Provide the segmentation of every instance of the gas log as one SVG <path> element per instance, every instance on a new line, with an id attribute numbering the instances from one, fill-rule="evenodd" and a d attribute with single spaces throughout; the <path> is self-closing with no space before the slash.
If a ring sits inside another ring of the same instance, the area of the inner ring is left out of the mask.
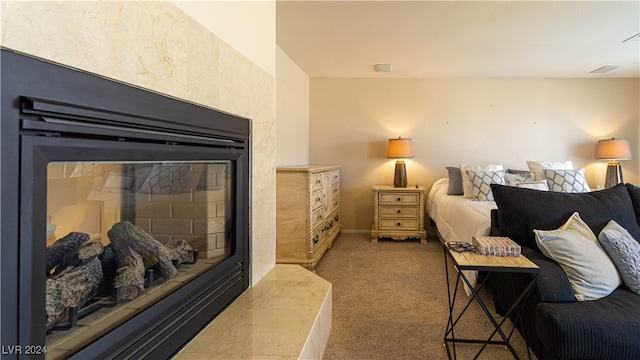
<path id="1" fill-rule="evenodd" d="M 141 295 L 144 290 L 144 282 L 145 269 L 142 257 L 128 246 L 120 247 L 112 244 L 116 254 L 116 260 L 118 264 L 118 268 L 113 279 L 113 287 L 120 288 L 121 294 L 121 298 L 124 300 L 131 300 Z"/>
<path id="2" fill-rule="evenodd" d="M 112 246 L 116 254 L 116 260 L 118 264 L 118 269 L 114 283 L 114 287 L 120 287 L 123 295 L 123 299 L 131 299 L 136 297 L 141 293 L 144 288 L 144 276 L 145 270 L 152 267 L 158 270 L 161 276 L 166 280 L 176 277 L 179 273 L 173 264 L 169 249 L 139 227 L 127 221 L 117 222 L 108 232 L 108 236 Z"/>
<path id="3" fill-rule="evenodd" d="M 72 232 L 58 240 L 51 246 L 46 248 L 47 256 L 47 274 L 60 263 L 64 256 L 83 245 L 84 243 L 88 241 L 90 237 L 88 234 L 80 232 Z"/>
<path id="4" fill-rule="evenodd" d="M 169 251 L 170 256 L 172 260 L 177 260 L 178 265 L 185 263 L 192 263 L 194 260 L 193 249 L 191 245 L 185 240 L 171 240 L 165 245 Z"/>
<path id="5" fill-rule="evenodd" d="M 87 263 L 102 254 L 103 250 L 103 245 L 98 242 L 90 242 L 84 244 L 78 248 L 75 249 L 65 255 L 60 262 L 55 268 L 54 275 L 59 273 L 68 267 L 72 266 L 77 267 Z"/>
<path id="6" fill-rule="evenodd" d="M 68 314 L 69 308 L 76 306 L 80 307 L 83 305 L 96 294 L 103 278 L 100 260 L 94 257 L 94 259 L 78 267 L 68 267 L 57 275 L 50 277 L 46 280 L 46 330 L 50 329 L 54 326 Z"/>

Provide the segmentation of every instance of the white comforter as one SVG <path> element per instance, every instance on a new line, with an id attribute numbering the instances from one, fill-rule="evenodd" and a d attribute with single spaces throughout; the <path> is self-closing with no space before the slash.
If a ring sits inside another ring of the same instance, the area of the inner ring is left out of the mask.
<path id="1" fill-rule="evenodd" d="M 443 178 L 436 181 L 432 187 L 428 196 L 427 203 L 427 211 L 430 217 L 435 223 L 438 231 L 445 242 L 454 241 L 461 241 L 472 243 L 472 236 L 478 236 L 489 235 L 490 225 L 490 211 L 497 208 L 495 201 L 474 201 L 471 199 L 465 198 L 461 195 L 447 195 L 448 185 L 448 178 Z M 477 280 L 477 271 L 465 271 L 465 275 L 472 285 L 475 287 Z M 469 290 L 465 287 L 465 292 L 469 295 Z"/>
<path id="2" fill-rule="evenodd" d="M 445 241 L 461 241 L 472 243 L 472 236 L 478 236 L 489 235 L 490 225 L 490 210 L 498 208 L 494 201 L 474 201 L 459 195 L 455 196 L 447 195 L 448 183 L 448 179 L 444 178 L 436 181 L 430 191 L 427 202 L 427 211 L 430 217 L 435 223 L 440 234 Z"/>

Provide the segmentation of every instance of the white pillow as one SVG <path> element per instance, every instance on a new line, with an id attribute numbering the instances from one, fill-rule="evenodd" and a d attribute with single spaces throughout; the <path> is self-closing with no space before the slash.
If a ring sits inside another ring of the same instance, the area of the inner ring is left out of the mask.
<path id="1" fill-rule="evenodd" d="M 481 166 L 477 165 L 464 164 L 460 164 L 460 169 L 462 174 L 463 188 L 463 196 L 466 198 L 473 198 L 472 189 L 472 185 L 468 176 L 467 171 L 471 170 L 476 171 L 498 171 L 503 170 L 503 164 L 491 164 L 487 165 L 484 169 Z"/>
<path id="2" fill-rule="evenodd" d="M 543 169 L 562 170 L 573 170 L 573 165 L 571 161 L 559 162 L 537 161 L 526 161 L 527 164 L 531 172 L 533 172 L 535 176 L 535 180 L 539 181 L 540 180 L 545 180 Z"/>
<path id="3" fill-rule="evenodd" d="M 596 237 L 586 223 L 584 223 L 576 211 L 558 230 L 534 230 L 536 242 L 544 255 L 556 261 L 564 270 L 574 291 L 575 296 L 578 301 L 595 300 L 607 296 L 612 292 L 622 283 L 621 278 L 614 264 L 605 251 L 598 242 Z"/>
<path id="4" fill-rule="evenodd" d="M 584 169 L 572 170 L 554 170 L 544 169 L 545 177 L 548 183 L 548 188 L 552 191 L 574 193 L 590 192 L 590 188 L 584 175 Z"/>
<path id="5" fill-rule="evenodd" d="M 547 181 L 546 180 L 542 180 L 540 181 L 520 182 L 515 184 L 516 187 L 526 188 L 531 189 L 544 191 L 548 191 L 549 190 Z"/>
<path id="6" fill-rule="evenodd" d="M 508 170 L 505 174 L 505 185 L 514 186 L 518 183 L 526 182 L 530 182 L 535 180 L 535 176 L 533 172 L 515 173 L 510 173 Z"/>
<path id="7" fill-rule="evenodd" d="M 505 181 L 504 179 L 505 171 L 482 171 L 468 170 L 467 175 L 472 185 L 472 190 L 473 200 L 478 201 L 493 201 L 494 199 L 490 185 L 493 183 L 504 185 Z"/>

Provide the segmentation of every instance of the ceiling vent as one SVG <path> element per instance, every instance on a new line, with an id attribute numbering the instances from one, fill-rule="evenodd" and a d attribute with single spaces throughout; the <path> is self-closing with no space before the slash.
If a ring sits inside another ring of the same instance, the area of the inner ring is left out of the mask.
<path id="1" fill-rule="evenodd" d="M 607 65 L 609 66 L 604 66 L 599 68 L 592 71 L 589 72 L 591 73 L 606 73 L 618 68 L 620 67 L 616 65 Z"/>

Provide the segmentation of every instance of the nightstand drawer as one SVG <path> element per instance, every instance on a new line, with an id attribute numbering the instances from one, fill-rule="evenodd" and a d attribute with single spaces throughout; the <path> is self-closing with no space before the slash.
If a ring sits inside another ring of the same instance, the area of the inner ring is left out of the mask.
<path id="1" fill-rule="evenodd" d="M 390 206 L 379 206 L 379 217 L 419 217 L 419 208 L 416 206 Z"/>
<path id="2" fill-rule="evenodd" d="M 380 229 L 391 230 L 391 229 L 400 230 L 419 230 L 419 223 L 418 219 L 402 218 L 389 219 L 385 218 L 386 219 L 380 219 L 379 225 Z"/>
<path id="3" fill-rule="evenodd" d="M 390 192 L 388 193 L 380 193 L 379 197 L 380 196 L 379 200 L 380 204 L 397 204 L 416 205 L 419 203 L 419 199 L 420 193 L 396 193 Z"/>

